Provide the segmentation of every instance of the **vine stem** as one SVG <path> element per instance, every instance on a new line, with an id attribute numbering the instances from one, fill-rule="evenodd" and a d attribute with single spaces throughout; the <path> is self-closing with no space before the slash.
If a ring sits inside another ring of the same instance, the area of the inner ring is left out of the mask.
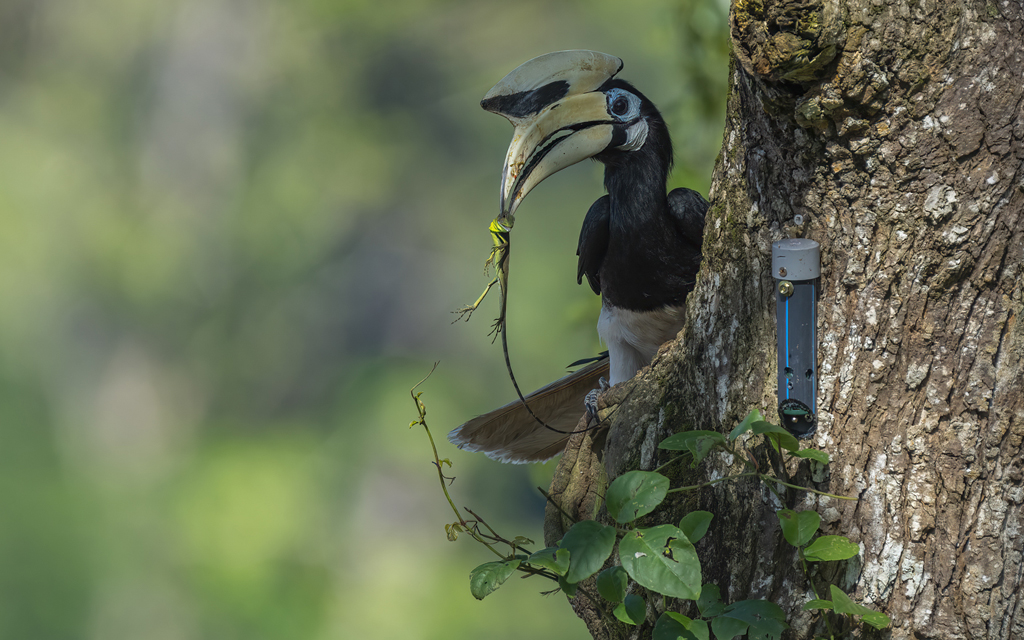
<path id="1" fill-rule="evenodd" d="M 426 421 L 426 406 L 420 399 L 421 393 L 416 393 L 416 389 L 421 385 L 431 376 L 440 363 L 436 361 L 426 376 L 411 388 L 410 394 L 416 405 L 419 418 L 409 425 L 414 426 L 418 424 L 423 426 L 431 445 L 434 458 L 433 462 L 436 467 L 441 487 L 450 506 L 458 519 L 460 525 L 464 527 L 469 535 L 485 546 L 493 553 L 502 559 L 506 557 L 496 549 L 468 524 L 455 504 L 447 488 L 446 479 L 442 470 L 443 463 L 448 461 L 441 461 L 435 443 Z"/>
<path id="2" fill-rule="evenodd" d="M 699 484 L 680 487 L 671 489 L 666 493 L 671 493 L 696 490 L 710 486 L 729 480 L 740 479 L 746 477 L 758 477 L 767 484 L 776 483 L 794 489 L 814 493 L 818 495 L 844 500 L 850 500 L 855 501 L 857 498 L 828 493 L 807 487 L 791 484 L 769 475 L 754 471 L 735 475 L 731 475 L 707 482 Z"/>
<path id="3" fill-rule="evenodd" d="M 670 459 L 664 463 L 652 470 L 656 473 L 659 472 L 666 467 L 671 464 L 684 458 L 681 454 Z"/>
<path id="4" fill-rule="evenodd" d="M 774 477 L 763 474 L 761 474 L 762 479 L 767 482 L 775 482 L 787 487 L 799 490 L 813 493 L 827 497 L 844 500 L 856 501 L 858 498 L 828 493 L 807 487 L 791 484 Z"/>
<path id="5" fill-rule="evenodd" d="M 810 574 L 810 571 L 802 549 L 798 549 L 798 555 L 806 578 L 811 587 L 816 599 L 822 599 L 818 591 Z M 832 627 L 827 611 L 822 613 L 822 617 L 829 631 L 831 637 L 835 638 L 835 631 Z"/>
<path id="6" fill-rule="evenodd" d="M 721 478 L 700 484 L 674 488 L 667 491 L 667 493 L 672 493 L 686 491 L 695 490 L 714 485 L 724 481 L 738 479 L 746 477 L 755 477 L 764 475 L 756 472 L 748 472 L 746 473 L 726 476 Z"/>

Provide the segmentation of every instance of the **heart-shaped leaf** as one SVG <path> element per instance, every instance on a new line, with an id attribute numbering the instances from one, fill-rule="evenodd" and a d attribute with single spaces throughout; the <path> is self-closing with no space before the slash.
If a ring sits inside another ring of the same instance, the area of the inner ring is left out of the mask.
<path id="1" fill-rule="evenodd" d="M 639 625 L 646 619 L 646 604 L 642 597 L 632 594 L 627 594 L 624 601 L 613 610 L 613 614 L 624 623 L 632 625 Z"/>
<path id="2" fill-rule="evenodd" d="M 689 451 L 693 457 L 692 467 L 694 467 L 717 446 L 724 445 L 728 442 L 724 435 L 713 431 L 695 430 L 674 434 L 659 444 L 659 448 L 668 450 Z"/>
<path id="3" fill-rule="evenodd" d="M 713 584 L 703 584 L 701 591 L 701 595 L 697 601 L 697 605 L 702 617 L 707 618 L 712 618 L 721 614 L 724 609 L 724 605 L 721 599 L 719 587 Z"/>
<path id="4" fill-rule="evenodd" d="M 570 598 L 575 596 L 577 591 L 578 586 L 577 583 L 571 583 L 567 581 L 564 576 L 558 576 L 558 584 L 561 590 Z"/>
<path id="5" fill-rule="evenodd" d="M 708 625 L 704 620 L 693 620 L 684 615 L 672 612 L 665 612 L 658 618 L 653 631 L 652 640 L 675 640 L 679 639 L 688 640 L 710 640 Z"/>
<path id="6" fill-rule="evenodd" d="M 731 442 L 736 440 L 742 434 L 751 429 L 753 423 L 763 421 L 763 417 L 758 409 L 754 409 L 729 433 L 729 441 Z"/>
<path id="7" fill-rule="evenodd" d="M 589 519 L 575 523 L 564 536 L 560 546 L 569 551 L 569 567 L 565 577 L 567 583 L 577 583 L 591 576 L 599 570 L 614 548 L 616 529 Z"/>
<path id="8" fill-rule="evenodd" d="M 755 434 L 765 434 L 770 440 L 773 446 L 777 451 L 783 449 L 791 452 L 795 452 L 799 450 L 799 442 L 794 436 L 782 427 L 763 421 L 758 421 L 751 424 L 751 431 Z"/>
<path id="9" fill-rule="evenodd" d="M 661 525 L 651 528 L 631 531 L 618 543 L 621 564 L 632 578 L 644 587 L 671 597 L 695 600 L 700 597 L 701 579 L 700 562 L 693 546 L 679 528 L 669 525 Z"/>
<path id="10" fill-rule="evenodd" d="M 694 544 L 700 540 L 705 534 L 714 516 L 712 513 L 705 511 L 695 511 L 684 516 L 680 522 L 679 528 L 683 531 L 689 541 Z"/>
<path id="11" fill-rule="evenodd" d="M 845 560 L 856 556 L 859 552 L 859 546 L 851 542 L 844 536 L 836 536 L 821 536 L 804 549 L 804 558 L 809 561 L 824 561 Z"/>
<path id="12" fill-rule="evenodd" d="M 606 503 L 609 514 L 619 523 L 625 523 L 630 522 L 651 512 L 664 500 L 668 490 L 670 482 L 665 476 L 654 472 L 640 471 L 630 471 L 616 478 L 607 489 L 606 496 Z"/>
<path id="13" fill-rule="evenodd" d="M 481 600 L 494 591 L 511 576 L 520 563 L 519 559 L 509 561 L 498 561 L 486 563 L 475 568 L 470 575 L 470 582 L 471 592 L 474 597 Z"/>
<path id="14" fill-rule="evenodd" d="M 777 514 L 785 539 L 793 546 L 800 547 L 809 542 L 820 526 L 820 516 L 816 511 L 808 510 L 798 512 L 788 509 L 778 510 Z"/>
<path id="15" fill-rule="evenodd" d="M 810 448 L 806 449 L 791 452 L 791 455 L 801 458 L 811 459 L 823 464 L 828 464 L 830 460 L 829 455 L 825 452 L 817 449 Z"/>
<path id="16" fill-rule="evenodd" d="M 570 554 L 568 550 L 556 547 L 549 547 L 534 553 L 526 560 L 529 564 L 548 569 L 557 574 L 564 576 L 568 570 Z"/>
<path id="17" fill-rule="evenodd" d="M 891 621 L 887 615 L 883 613 L 875 611 L 865 606 L 855 602 L 844 592 L 834 585 L 830 585 L 830 590 L 832 597 L 834 612 L 839 613 L 860 616 L 864 622 L 877 629 L 883 629 L 889 625 Z"/>
<path id="18" fill-rule="evenodd" d="M 744 600 L 728 606 L 722 614 L 711 623 L 717 638 L 729 638 L 739 634 L 727 635 L 732 629 L 725 629 L 721 636 L 715 626 L 715 620 L 732 620 L 747 624 L 748 640 L 778 640 L 784 630 L 789 628 L 785 621 L 785 614 L 779 606 L 766 600 Z"/>
<path id="19" fill-rule="evenodd" d="M 730 640 L 745 633 L 749 629 L 749 624 L 742 620 L 726 616 L 720 615 L 711 620 L 711 628 L 717 640 Z"/>
<path id="20" fill-rule="evenodd" d="M 603 571 L 598 575 L 597 582 L 598 593 L 606 600 L 610 602 L 622 602 L 626 595 L 626 589 L 628 582 L 628 576 L 625 570 L 620 566 L 613 566 Z"/>

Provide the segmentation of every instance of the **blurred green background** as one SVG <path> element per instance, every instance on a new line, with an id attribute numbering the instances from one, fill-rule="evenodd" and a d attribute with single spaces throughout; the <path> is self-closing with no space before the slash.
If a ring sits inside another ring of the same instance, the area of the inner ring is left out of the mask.
<path id="1" fill-rule="evenodd" d="M 0 4 L 0 638 L 118 640 L 589 637 L 562 597 L 537 595 L 548 583 L 515 580 L 481 603 L 469 596 L 468 572 L 491 556 L 469 540 L 448 543 L 442 525 L 454 519 L 439 488 L 424 431 L 407 427 L 417 415 L 408 390 L 440 359 L 439 369 L 421 389 L 440 454 L 454 462 L 452 494 L 508 536 L 525 535 L 540 542 L 543 501 L 534 487 L 547 484 L 552 466 L 510 467 L 452 448 L 443 434 L 467 418 L 513 399 L 499 348 L 488 337 L 496 296 L 468 323 L 453 323 L 452 310 L 475 299 L 486 281 L 482 271 L 510 124 L 478 108 L 481 95 L 506 73 L 530 57 L 557 49 L 592 48 L 624 58 L 623 73 L 662 108 L 675 134 L 677 165 L 672 182 L 706 192 L 721 137 L 727 65 L 726 0 L 576 1 L 362 0 L 3 0 Z M 520 383 L 531 390 L 563 374 L 565 365 L 599 350 L 594 327 L 600 300 L 574 281 L 576 235 L 589 204 L 602 193 L 600 165 L 584 162 L 543 183 L 520 208 L 512 258 L 509 340 Z"/>

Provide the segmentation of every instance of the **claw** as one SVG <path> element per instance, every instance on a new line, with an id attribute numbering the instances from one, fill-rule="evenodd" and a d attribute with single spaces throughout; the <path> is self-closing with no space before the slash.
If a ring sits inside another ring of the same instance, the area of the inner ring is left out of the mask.
<path id="1" fill-rule="evenodd" d="M 607 380 L 602 376 L 598 380 L 599 387 L 590 391 L 586 396 L 584 400 L 584 404 L 587 412 L 588 418 L 598 423 L 600 422 L 598 415 L 598 406 L 597 404 L 599 395 L 604 393 L 612 387 Z"/>
<path id="2" fill-rule="evenodd" d="M 599 389 L 592 389 L 586 396 L 584 400 L 585 407 L 588 417 L 588 421 L 599 422 L 597 403 L 599 393 Z"/>

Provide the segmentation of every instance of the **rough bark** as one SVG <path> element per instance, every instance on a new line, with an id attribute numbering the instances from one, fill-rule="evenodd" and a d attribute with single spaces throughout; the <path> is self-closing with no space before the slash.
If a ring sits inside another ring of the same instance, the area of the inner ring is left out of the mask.
<path id="1" fill-rule="evenodd" d="M 776 405 L 773 281 L 769 273 L 771 241 L 799 234 L 822 243 L 823 269 L 819 322 L 819 429 L 812 442 L 833 456 L 826 475 L 811 475 L 807 463 L 783 470 L 803 483 L 859 499 L 849 503 L 792 492 L 783 506 L 757 482 L 720 484 L 647 516 L 650 522 L 674 522 L 697 505 L 717 514 L 711 532 L 698 546 L 706 582 L 718 584 L 726 602 L 766 596 L 788 610 L 792 638 L 812 638 L 818 618 L 799 609 L 813 594 L 789 547 L 783 542 L 774 511 L 785 506 L 819 510 L 825 533 L 845 535 L 862 547 L 858 560 L 821 568 L 815 584 L 830 581 L 893 619 L 891 638 L 1024 638 L 1022 503 L 1024 499 L 1024 327 L 1018 322 L 1024 303 L 1024 10 L 1021 2 L 837 0 L 734 2 L 731 15 L 734 61 L 724 143 L 713 180 L 702 271 L 688 302 L 688 324 L 639 377 L 607 393 L 608 438 L 573 440 L 554 483 L 563 508 L 582 517 L 603 517 L 599 498 L 607 481 L 632 468 L 652 468 L 660 462 L 655 444 L 672 432 L 693 428 L 727 431 L 754 406 L 771 416 Z M 577 596 L 574 606 L 595 637 L 647 637 L 658 611 L 652 606 L 646 626 L 629 629 L 603 623 L 591 603 Z M 551 507 L 546 532 L 549 543 L 559 538 L 565 523 Z M 726 474 L 737 463 L 717 456 L 699 473 Z M 768 465 L 769 452 L 754 451 Z"/>

